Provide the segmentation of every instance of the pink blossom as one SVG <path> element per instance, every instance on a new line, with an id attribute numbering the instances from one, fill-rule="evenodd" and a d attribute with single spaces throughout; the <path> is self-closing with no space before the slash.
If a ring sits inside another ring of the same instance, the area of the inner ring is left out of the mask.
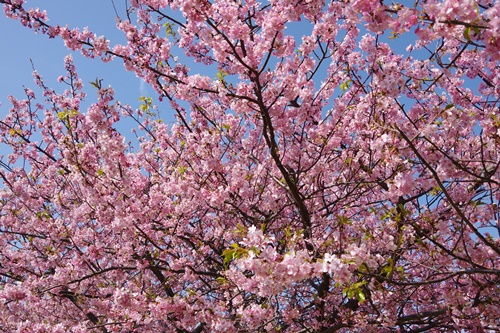
<path id="1" fill-rule="evenodd" d="M 0 122 L 1 165 L 0 208 L 0 327 L 7 332 L 211 332 L 450 331 L 498 331 L 500 295 L 498 289 L 500 243 L 498 236 L 500 118 L 498 114 L 500 71 L 498 65 L 499 7 L 496 2 L 431 0 L 400 4 L 375 0 L 325 1 L 134 0 L 127 3 L 127 16 L 116 20 L 125 41 L 122 45 L 81 27 L 51 25 L 48 14 L 19 0 L 2 1 L 5 15 L 38 33 L 63 40 L 68 49 L 105 62 L 113 58 L 151 87 L 152 98 L 141 98 L 138 109 L 117 101 L 114 88 L 98 80 L 86 87 L 70 55 L 64 59 L 64 74 L 53 83 L 34 70 L 34 88 L 27 85 L 22 96 L 9 96 L 4 118 Z"/>

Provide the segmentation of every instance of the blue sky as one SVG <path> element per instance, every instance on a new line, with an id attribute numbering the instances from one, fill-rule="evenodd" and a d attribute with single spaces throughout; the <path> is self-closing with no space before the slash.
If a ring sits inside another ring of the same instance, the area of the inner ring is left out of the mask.
<path id="1" fill-rule="evenodd" d="M 34 63 L 35 67 L 44 78 L 47 84 L 55 89 L 59 88 L 56 80 L 58 76 L 64 74 L 63 61 L 64 57 L 70 53 L 59 38 L 49 39 L 46 35 L 36 34 L 24 27 L 18 22 L 0 15 L 0 44 L 3 50 L 0 54 L 0 101 L 3 105 L 0 109 L 0 116 L 4 115 L 8 106 L 6 95 L 12 94 L 19 97 L 23 96 L 23 85 L 34 87 L 30 58 Z M 112 0 L 88 0 L 84 1 L 70 0 L 27 0 L 27 6 L 38 7 L 47 10 L 50 19 L 49 24 L 69 25 L 70 28 L 77 27 L 81 28 L 88 26 L 90 30 L 98 35 L 102 35 L 111 40 L 111 45 L 125 42 L 122 33 L 115 28 L 115 11 Z M 83 78 L 84 83 L 95 81 L 96 77 L 104 79 L 103 83 L 114 87 L 119 100 L 132 104 L 137 104 L 137 99 L 142 95 L 154 95 L 153 91 L 145 85 L 132 73 L 126 71 L 120 60 L 116 59 L 110 63 L 103 63 L 97 59 L 86 59 L 76 51 L 73 55 L 79 75 Z M 125 18 L 125 0 L 114 0 L 119 15 Z M 297 30 L 297 41 L 299 44 L 301 35 L 308 32 L 299 27 L 291 26 L 291 30 Z M 403 49 L 407 46 L 403 40 L 395 40 L 396 44 L 405 44 Z M 191 68 L 196 67 L 191 63 L 187 63 Z"/>
<path id="2" fill-rule="evenodd" d="M 36 34 L 24 27 L 18 22 L 0 15 L 0 30 L 5 33 L 0 34 L 0 44 L 3 50 L 0 55 L 0 118 L 6 115 L 10 106 L 7 99 L 7 95 L 13 95 L 19 98 L 24 98 L 23 86 L 35 88 L 32 76 L 32 67 L 30 59 L 49 87 L 62 91 L 66 86 L 57 83 L 57 77 L 64 74 L 63 60 L 66 55 L 70 53 L 59 38 L 49 39 L 46 35 Z M 84 1 L 70 0 L 27 0 L 27 6 L 46 9 L 50 20 L 48 24 L 82 28 L 88 26 L 91 31 L 98 35 L 103 35 L 111 41 L 111 46 L 125 42 L 122 33 L 116 28 L 115 13 L 112 0 L 88 0 Z M 73 55 L 78 72 L 84 83 L 88 96 L 83 104 L 84 108 L 95 100 L 95 92 L 89 83 L 97 78 L 102 79 L 105 86 L 111 85 L 115 90 L 117 100 L 135 107 L 139 106 L 138 98 L 143 95 L 154 98 L 156 94 L 134 74 L 125 70 L 120 59 L 116 59 L 109 63 L 103 63 L 98 59 L 87 59 L 74 51 Z M 288 32 L 294 34 L 298 46 L 302 35 L 310 32 L 310 26 L 304 27 L 300 23 L 290 24 Z M 191 73 L 198 71 L 215 77 L 216 70 L 182 59 L 192 69 Z M 390 41 L 392 47 L 397 47 L 397 51 L 403 53 L 407 45 L 412 42 L 412 38 L 405 37 Z M 167 103 L 160 103 L 163 121 L 171 122 L 173 118 Z M 117 12 L 123 19 L 126 15 L 125 6 L 126 0 L 114 0 Z M 175 55 L 182 56 L 182 52 L 178 50 Z M 380 39 L 387 40 L 388 35 L 384 35 Z M 322 79 L 321 75 L 316 80 Z"/>
<path id="3" fill-rule="evenodd" d="M 0 55 L 0 118 L 6 115 L 10 107 L 7 96 L 12 95 L 23 99 L 23 86 L 30 87 L 37 92 L 32 76 L 31 58 L 37 70 L 44 78 L 46 84 L 57 91 L 62 91 L 65 87 L 57 82 L 57 77 L 64 74 L 64 57 L 70 53 L 64 45 L 61 39 L 49 39 L 46 35 L 36 34 L 24 27 L 18 22 L 7 18 L 2 14 L 0 18 L 0 44 L 3 50 Z M 27 2 L 30 7 L 39 7 L 47 10 L 51 25 L 59 24 L 82 28 L 86 26 L 97 35 L 102 35 L 111 40 L 111 45 L 123 42 L 122 33 L 115 28 L 115 13 L 111 0 L 88 0 L 84 1 L 68 0 L 51 0 L 47 1 L 31 0 Z M 125 70 L 121 61 L 116 59 L 110 63 L 104 63 L 97 59 L 87 59 L 76 52 L 73 55 L 77 70 L 85 85 L 85 89 L 88 93 L 87 104 L 95 101 L 95 91 L 88 82 L 93 81 L 97 78 L 104 79 L 102 84 L 114 86 L 117 100 L 138 107 L 138 98 L 142 95 L 152 95 L 152 90 L 142 83 L 134 74 Z M 125 13 L 123 0 L 115 0 L 117 9 L 122 17 Z"/>
<path id="4" fill-rule="evenodd" d="M 86 100 L 82 105 L 85 109 L 91 102 L 95 101 L 95 91 L 89 83 L 97 78 L 103 79 L 103 86 L 111 85 L 115 90 L 117 100 L 135 107 L 139 106 L 138 98 L 143 95 L 154 98 L 156 96 L 153 90 L 133 73 L 125 71 L 121 59 L 116 59 L 109 63 L 104 63 L 97 59 L 88 59 L 75 52 L 68 51 L 60 38 L 50 39 L 46 35 L 36 34 L 31 30 L 24 27 L 19 22 L 0 15 L 0 28 L 4 33 L 0 34 L 0 43 L 5 51 L 0 53 L 0 119 L 6 115 L 10 106 L 7 96 L 12 95 L 18 98 L 24 98 L 23 86 L 31 88 L 37 93 L 36 87 L 33 81 L 31 59 L 37 71 L 44 78 L 46 85 L 58 91 L 62 91 L 66 87 L 56 81 L 59 76 L 65 74 L 63 60 L 66 55 L 72 53 L 78 73 L 86 86 L 85 91 L 89 94 Z M 117 29 L 115 19 L 116 15 L 112 0 L 88 0 L 84 1 L 70 0 L 28 0 L 26 7 L 39 7 L 47 11 L 49 19 L 48 24 L 82 28 L 88 26 L 91 31 L 99 36 L 103 35 L 111 41 L 111 47 L 118 43 L 125 43 L 122 32 Z M 216 76 L 216 69 L 193 63 L 190 59 L 183 59 L 193 72 L 197 71 L 206 74 Z M 169 112 L 168 103 L 159 104 L 164 122 L 169 122 L 173 120 L 172 112 Z M 122 18 L 126 17 L 125 0 L 115 0 L 114 4 L 118 13 Z M 178 50 L 175 55 L 182 57 L 182 51 Z M 292 28 L 302 35 L 305 31 Z M 154 99 L 156 104 L 160 103 Z"/>

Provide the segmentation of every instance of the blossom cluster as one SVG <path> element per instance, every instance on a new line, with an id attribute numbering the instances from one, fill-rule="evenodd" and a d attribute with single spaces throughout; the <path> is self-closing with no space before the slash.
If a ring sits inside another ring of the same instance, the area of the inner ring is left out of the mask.
<path id="1" fill-rule="evenodd" d="M 500 4 L 490 0 L 418 0 L 410 3 L 369 0 L 332 1 L 130 0 L 126 16 L 116 20 L 125 42 L 119 45 L 85 28 L 51 25 L 46 11 L 31 8 L 27 0 L 0 0 L 5 15 L 38 33 L 63 40 L 68 49 L 102 61 L 117 60 L 152 87 L 156 99 L 144 97 L 138 111 L 115 100 L 115 90 L 98 80 L 91 84 L 98 98 L 85 109 L 89 98 L 70 55 L 65 60 L 65 73 L 58 80 L 66 90 L 51 89 L 39 72 L 34 72 L 35 89 L 25 88 L 25 98 L 10 96 L 10 110 L 0 124 L 0 143 L 7 152 L 0 162 L 0 330 L 11 332 L 347 332 L 499 331 L 500 327 L 500 239 L 499 235 L 500 135 Z M 138 124 L 133 139 L 117 124 L 124 119 Z M 174 123 L 164 123 L 161 111 L 175 114 Z"/>

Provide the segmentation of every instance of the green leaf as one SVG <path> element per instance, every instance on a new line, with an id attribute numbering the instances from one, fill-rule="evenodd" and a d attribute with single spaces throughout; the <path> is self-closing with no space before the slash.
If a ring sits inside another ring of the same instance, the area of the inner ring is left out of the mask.
<path id="1" fill-rule="evenodd" d="M 58 112 L 57 115 L 58 119 L 61 120 L 65 120 L 68 116 L 66 112 L 62 111 L 60 112 Z"/>
<path id="2" fill-rule="evenodd" d="M 360 290 L 359 290 L 356 296 L 359 302 L 362 303 L 366 300 L 365 294 Z"/>
<path id="3" fill-rule="evenodd" d="M 395 208 L 392 208 L 390 209 L 381 216 L 381 220 L 386 220 L 392 218 L 394 216 Z"/>
<path id="4" fill-rule="evenodd" d="M 19 135 L 23 132 L 19 129 L 16 129 L 12 128 L 13 129 L 10 129 L 9 133 L 11 136 L 18 135 Z"/>
<path id="5" fill-rule="evenodd" d="M 185 166 L 179 166 L 178 170 L 180 175 L 184 175 L 187 170 L 187 167 Z"/>
<path id="6" fill-rule="evenodd" d="M 389 265 L 387 265 L 383 267 L 380 273 L 381 276 L 386 278 L 390 276 L 393 271 L 393 266 Z"/>
<path id="7" fill-rule="evenodd" d="M 243 236 L 247 235 L 248 230 L 247 229 L 243 224 L 238 223 L 236 226 L 236 230 L 234 232 L 236 235 Z"/>
<path id="8" fill-rule="evenodd" d="M 176 32 L 173 29 L 175 26 L 176 25 L 168 22 L 163 24 L 163 27 L 165 27 L 165 32 L 167 37 L 171 36 L 174 37 L 176 36 Z"/>
<path id="9" fill-rule="evenodd" d="M 493 114 L 490 115 L 490 116 L 493 121 L 494 125 L 498 127 L 500 127 L 500 120 L 497 115 Z"/>
<path id="10" fill-rule="evenodd" d="M 390 33 L 389 39 L 393 40 L 398 38 L 399 36 L 400 35 L 396 32 L 392 31 Z"/>
<path id="11" fill-rule="evenodd" d="M 351 87 L 352 81 L 353 80 L 348 79 L 348 80 L 340 84 L 340 89 L 343 91 L 341 92 L 345 92 Z"/>
<path id="12" fill-rule="evenodd" d="M 347 216 L 343 215 L 337 215 L 336 218 L 337 218 L 340 225 L 352 225 L 352 222 Z"/>
<path id="13" fill-rule="evenodd" d="M 94 82 L 90 82 L 91 85 L 97 89 L 101 89 L 101 85 L 102 79 L 95 78 L 97 79 Z"/>
<path id="14" fill-rule="evenodd" d="M 216 279 L 217 283 L 219 283 L 221 285 L 225 285 L 229 283 L 229 281 L 224 277 L 217 277 Z"/>
<path id="15" fill-rule="evenodd" d="M 217 79 L 221 82 L 225 82 L 225 78 L 227 75 L 227 73 L 221 69 L 216 75 Z"/>
<path id="16" fill-rule="evenodd" d="M 345 288 L 344 287 L 343 293 L 344 295 L 351 299 L 352 298 L 356 297 L 362 303 L 365 299 L 365 295 L 362 291 L 362 287 L 368 283 L 367 281 L 361 281 L 353 284 Z"/>
<path id="17" fill-rule="evenodd" d="M 153 117 L 157 115 L 155 113 L 151 111 L 151 109 L 153 105 L 153 99 L 150 97 L 141 96 L 138 100 L 142 103 L 141 104 L 139 107 L 141 111 L 145 112 L 147 116 Z"/>
<path id="18" fill-rule="evenodd" d="M 46 220 L 50 219 L 51 217 L 50 213 L 47 211 L 40 211 L 42 212 L 37 212 L 36 215 L 38 218 Z"/>
<path id="19" fill-rule="evenodd" d="M 471 41 L 470 34 L 470 33 L 471 28 L 470 27 L 466 27 L 464 30 L 463 34 L 464 38 L 468 41 Z"/>
<path id="20" fill-rule="evenodd" d="M 358 270 L 360 273 L 365 274 L 369 273 L 369 271 L 368 267 L 366 263 L 362 263 L 359 267 Z"/>
<path id="21" fill-rule="evenodd" d="M 247 255 L 248 254 L 248 250 L 240 247 L 237 243 L 233 243 L 230 248 L 223 251 L 222 255 L 223 259 L 223 263 L 226 268 L 228 268 L 230 263 L 232 260 L 241 258 Z"/>

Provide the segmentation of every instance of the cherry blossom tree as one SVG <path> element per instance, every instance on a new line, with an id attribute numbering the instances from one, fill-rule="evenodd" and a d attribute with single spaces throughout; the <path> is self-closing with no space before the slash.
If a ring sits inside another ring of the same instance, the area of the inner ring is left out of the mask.
<path id="1" fill-rule="evenodd" d="M 68 49 L 105 61 L 115 59 L 150 85 L 156 94 L 155 99 L 144 97 L 138 111 L 113 99 L 114 91 L 100 79 L 92 83 L 98 100 L 89 102 L 70 55 L 65 60 L 66 74 L 59 79 L 65 90 L 52 90 L 37 71 L 33 73 L 39 93 L 27 88 L 24 98 L 10 97 L 10 112 L 0 123 L 0 141 L 8 155 L 2 158 L 0 204 L 0 330 L 7 332 L 178 332 L 492 332 L 500 330 L 500 251 L 499 228 L 500 170 L 500 4 L 490 0 L 421 0 L 398 2 L 366 0 L 270 0 L 131 0 L 126 14 L 116 20 L 128 43 L 121 45 L 83 29 L 48 24 L 48 14 L 21 0 L 0 0 L 6 16 L 39 33 L 63 40 Z M 137 140 L 116 123 L 127 118 L 137 123 Z M 172 123 L 164 122 L 155 105 L 176 117 Z"/>

